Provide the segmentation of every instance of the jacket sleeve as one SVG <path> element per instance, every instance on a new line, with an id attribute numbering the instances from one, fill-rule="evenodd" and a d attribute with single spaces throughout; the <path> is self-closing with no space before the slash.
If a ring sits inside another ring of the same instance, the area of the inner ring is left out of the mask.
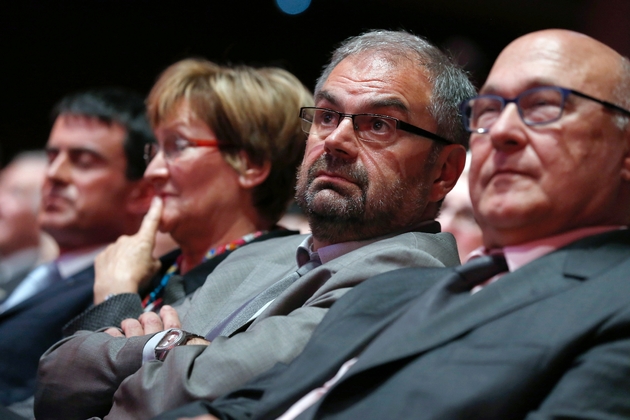
<path id="1" fill-rule="evenodd" d="M 630 352 L 630 310 L 627 310 L 604 323 L 593 339 L 594 345 L 578 356 L 571 366 L 555 385 L 537 410 L 526 416 L 527 420 L 568 419 L 630 419 L 630 365 L 628 359 Z"/>
<path id="2" fill-rule="evenodd" d="M 63 333 L 64 337 L 68 337 L 81 330 L 95 331 L 107 327 L 118 327 L 123 320 L 129 318 L 138 318 L 143 312 L 139 295 L 134 293 L 126 293 L 116 295 L 97 305 L 92 306 L 80 314 L 64 326 Z"/>
<path id="3" fill-rule="evenodd" d="M 35 396 L 35 413 L 37 419 L 85 419 L 93 416 L 102 417 L 109 411 L 113 394 L 124 379 L 139 369 L 142 363 L 142 349 L 152 335 L 128 338 L 116 338 L 102 332 L 81 331 L 76 334 L 57 343 L 46 352 L 40 361 L 37 390 Z"/>

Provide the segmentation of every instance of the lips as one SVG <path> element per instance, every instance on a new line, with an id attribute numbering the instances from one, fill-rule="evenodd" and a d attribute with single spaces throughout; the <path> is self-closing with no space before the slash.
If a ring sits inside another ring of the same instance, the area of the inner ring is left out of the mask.
<path id="1" fill-rule="evenodd" d="M 315 174 L 314 179 L 318 179 L 324 181 L 330 182 L 341 181 L 356 184 L 356 180 L 352 179 L 346 175 L 333 172 L 325 171 L 320 171 Z"/>
<path id="2" fill-rule="evenodd" d="M 70 204 L 73 200 L 69 197 L 63 194 L 58 191 L 52 190 L 44 193 L 42 198 L 42 202 L 45 206 L 63 204 Z"/>
<path id="3" fill-rule="evenodd" d="M 160 197 L 164 200 L 168 198 L 176 197 L 177 195 L 177 194 L 170 192 L 162 191 L 158 191 L 157 190 L 156 195 Z"/>

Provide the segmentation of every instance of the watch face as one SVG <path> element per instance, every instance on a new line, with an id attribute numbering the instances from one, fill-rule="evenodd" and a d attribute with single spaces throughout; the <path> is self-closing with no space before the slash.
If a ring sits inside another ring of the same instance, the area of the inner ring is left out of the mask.
<path id="1" fill-rule="evenodd" d="M 176 344 L 184 334 L 182 330 L 177 329 L 173 329 L 166 334 L 155 348 L 158 349 L 170 348 Z"/>

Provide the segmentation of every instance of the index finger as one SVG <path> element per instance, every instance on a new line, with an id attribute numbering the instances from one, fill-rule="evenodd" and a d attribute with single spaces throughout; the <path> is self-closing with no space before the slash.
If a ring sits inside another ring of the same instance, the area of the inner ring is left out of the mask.
<path id="1" fill-rule="evenodd" d="M 150 240 L 154 240 L 159 224 L 161 217 L 162 210 L 163 206 L 163 201 L 159 196 L 155 196 L 152 200 L 151 205 L 147 213 L 144 217 L 141 225 L 137 235 L 148 238 Z"/>
<path id="2" fill-rule="evenodd" d="M 173 307 L 168 305 L 164 305 L 161 309 L 159 314 L 164 324 L 164 329 L 173 328 L 181 328 L 181 323 L 179 319 L 178 314 Z"/>

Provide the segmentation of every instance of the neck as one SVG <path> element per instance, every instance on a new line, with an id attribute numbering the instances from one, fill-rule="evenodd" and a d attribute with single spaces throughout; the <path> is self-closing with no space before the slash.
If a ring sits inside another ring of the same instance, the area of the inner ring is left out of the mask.
<path id="1" fill-rule="evenodd" d="M 83 247 L 79 247 L 73 246 L 69 247 L 65 246 L 59 246 L 59 256 L 61 256 L 73 253 L 85 253 L 100 247 L 104 247 L 108 243 L 97 244 L 87 245 Z"/>
<path id="2" fill-rule="evenodd" d="M 432 218 L 431 218 L 415 223 L 415 224 L 396 229 L 392 229 L 386 232 L 382 231 L 375 232 L 375 234 L 366 234 L 362 235 L 358 232 L 353 232 L 344 236 L 340 236 L 333 238 L 321 238 L 317 236 L 317 229 L 312 229 L 313 239 L 313 250 L 316 251 L 320 248 L 334 244 L 355 241 L 364 241 L 382 237 L 386 237 L 393 236 L 409 232 L 426 232 L 427 230 L 426 226 L 431 224 L 436 221 Z M 431 232 L 431 228 L 427 231 Z"/>
<path id="3" fill-rule="evenodd" d="M 197 238 L 194 240 L 180 240 L 174 238 L 180 245 L 182 258 L 180 268 L 180 273 L 184 274 L 203 262 L 205 256 L 209 250 L 228 244 L 239 239 L 248 234 L 261 230 L 267 230 L 269 227 L 261 227 L 251 223 L 244 222 L 242 223 L 237 223 L 222 231 L 213 232 L 212 234 L 202 238 Z"/>

